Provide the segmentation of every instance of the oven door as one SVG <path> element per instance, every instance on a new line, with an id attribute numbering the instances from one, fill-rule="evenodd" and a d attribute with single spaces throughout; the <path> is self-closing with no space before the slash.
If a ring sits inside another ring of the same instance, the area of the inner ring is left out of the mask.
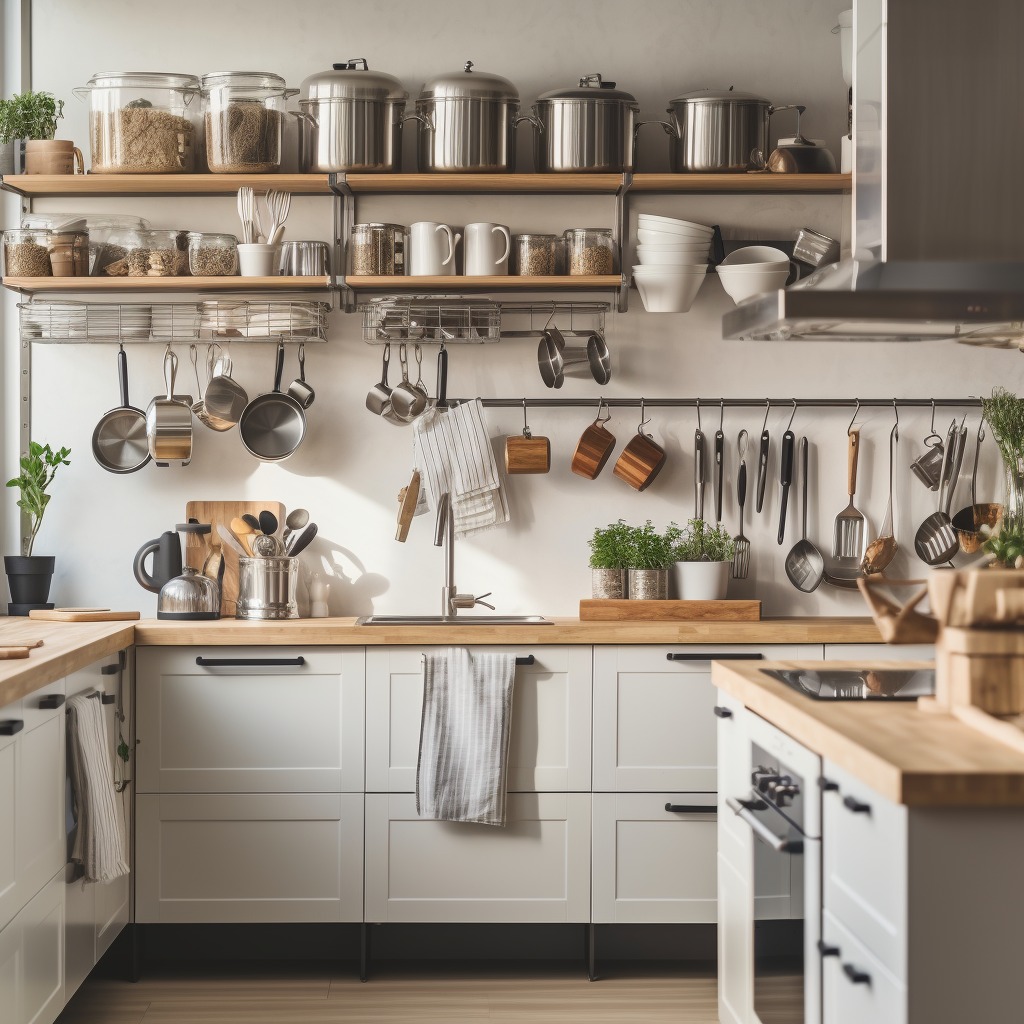
<path id="1" fill-rule="evenodd" d="M 820 848 L 818 840 L 808 838 L 774 806 L 753 793 L 747 800 L 727 799 L 728 805 L 751 829 L 754 836 L 752 872 L 753 878 L 753 1002 L 756 1020 L 763 1024 L 821 1024 L 820 964 L 817 947 L 820 936 Z M 778 903 L 770 898 L 778 877 L 789 875 L 791 897 L 788 916 L 768 915 L 766 909 Z M 765 893 L 766 883 L 770 883 L 771 892 Z"/>

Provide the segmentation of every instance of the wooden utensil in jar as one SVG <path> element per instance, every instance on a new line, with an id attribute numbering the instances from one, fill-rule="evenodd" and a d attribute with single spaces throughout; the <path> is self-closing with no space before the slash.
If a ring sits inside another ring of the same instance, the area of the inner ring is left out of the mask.
<path id="1" fill-rule="evenodd" d="M 550 440 L 546 437 L 534 437 L 527 422 L 526 409 L 526 399 L 523 400 L 524 426 L 522 436 L 507 436 L 505 442 L 505 463 L 507 474 L 542 474 L 550 471 Z"/>
<path id="2" fill-rule="evenodd" d="M 571 469 L 574 474 L 593 480 L 599 475 L 607 462 L 614 448 L 616 440 L 605 425 L 611 418 L 609 413 L 602 417 L 603 400 L 601 398 L 596 419 L 582 434 L 572 458 Z"/>

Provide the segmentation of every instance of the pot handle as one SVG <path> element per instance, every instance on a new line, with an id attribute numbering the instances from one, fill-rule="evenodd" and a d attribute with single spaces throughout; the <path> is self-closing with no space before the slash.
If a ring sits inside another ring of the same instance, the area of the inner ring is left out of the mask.
<path id="1" fill-rule="evenodd" d="M 310 124 L 315 128 L 319 128 L 319 119 L 314 115 L 306 111 L 293 111 L 287 111 L 287 113 L 297 118 L 297 120 L 308 122 Z"/>
<path id="2" fill-rule="evenodd" d="M 145 560 L 148 555 L 157 551 L 160 545 L 160 539 L 154 539 L 142 546 L 136 554 L 133 565 L 133 572 L 138 583 L 145 589 L 154 593 L 158 593 L 160 588 L 150 573 L 145 570 Z"/>
<path id="3" fill-rule="evenodd" d="M 518 126 L 521 122 L 525 121 L 531 124 L 534 129 L 539 133 L 543 133 L 544 127 L 537 114 L 537 109 L 534 105 L 532 114 L 527 114 L 519 113 L 514 116 L 513 121 L 513 127 Z"/>
<path id="4" fill-rule="evenodd" d="M 421 122 L 427 130 L 434 131 L 435 127 L 433 119 L 417 112 L 402 114 L 400 119 L 403 123 L 409 120 L 415 120 Z"/>
<path id="5" fill-rule="evenodd" d="M 636 122 L 633 132 L 634 143 L 638 134 L 640 128 L 645 125 L 656 124 L 661 125 L 665 133 L 674 139 L 679 140 L 681 136 L 677 126 L 668 121 L 654 120 L 643 120 Z"/>

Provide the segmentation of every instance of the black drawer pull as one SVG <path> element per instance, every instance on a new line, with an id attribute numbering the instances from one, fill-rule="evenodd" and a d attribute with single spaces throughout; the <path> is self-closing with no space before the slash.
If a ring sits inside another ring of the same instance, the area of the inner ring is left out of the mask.
<path id="1" fill-rule="evenodd" d="M 24 727 L 24 720 L 0 720 L 0 736 L 11 736 L 21 731 Z"/>
<path id="2" fill-rule="evenodd" d="M 673 652 L 667 654 L 667 661 L 690 662 L 744 660 L 763 660 L 765 656 L 761 653 L 737 653 L 721 652 L 704 654 Z"/>
<path id="3" fill-rule="evenodd" d="M 844 973 L 851 982 L 855 984 L 871 984 L 871 975 L 860 970 L 853 965 L 848 963 L 842 965 Z"/>
<path id="4" fill-rule="evenodd" d="M 858 801 L 854 796 L 846 796 L 843 800 L 844 806 L 853 813 L 871 813 L 871 805 Z"/>
<path id="5" fill-rule="evenodd" d="M 724 719 L 733 717 L 733 712 L 728 708 L 721 706 L 714 706 L 714 713 L 718 718 Z"/>
<path id="6" fill-rule="evenodd" d="M 100 699 L 102 705 L 110 705 L 115 703 L 116 698 L 115 694 L 102 693 Z"/>
<path id="7" fill-rule="evenodd" d="M 224 667 L 302 667 L 305 663 L 305 659 L 301 656 L 294 658 L 205 658 L 199 655 L 196 659 L 196 666 L 217 668 Z"/>
<path id="8" fill-rule="evenodd" d="M 42 710 L 53 710 L 61 707 L 66 701 L 65 695 L 61 694 L 51 694 L 40 698 L 38 707 Z"/>
<path id="9" fill-rule="evenodd" d="M 102 675 L 111 675 L 115 674 L 120 670 L 120 666 L 116 664 L 109 664 L 101 667 L 100 671 Z"/>
<path id="10" fill-rule="evenodd" d="M 535 657 L 531 654 L 526 656 L 520 656 L 515 658 L 515 666 L 531 666 L 535 664 Z"/>
<path id="11" fill-rule="evenodd" d="M 817 947 L 820 954 L 823 957 L 840 956 L 840 948 L 829 944 L 824 941 L 819 939 L 817 943 Z"/>
<path id="12" fill-rule="evenodd" d="M 819 784 L 822 791 L 839 791 L 839 784 L 824 777 L 819 777 Z"/>
<path id="13" fill-rule="evenodd" d="M 713 805 L 675 804 L 668 802 L 665 805 L 665 811 L 675 813 L 696 813 L 717 814 L 717 807 Z"/>

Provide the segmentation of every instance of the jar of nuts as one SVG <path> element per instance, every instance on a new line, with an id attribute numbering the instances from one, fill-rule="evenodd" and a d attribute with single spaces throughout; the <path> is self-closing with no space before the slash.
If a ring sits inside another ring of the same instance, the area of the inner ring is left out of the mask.
<path id="1" fill-rule="evenodd" d="M 188 276 L 188 232 L 170 229 L 126 232 L 111 236 L 106 248 L 119 257 L 104 266 L 102 273 L 108 276 L 153 277 Z M 120 256 L 121 249 L 125 254 Z"/>
<path id="2" fill-rule="evenodd" d="M 551 276 L 559 273 L 557 255 L 559 244 L 558 236 L 551 234 L 514 234 L 512 241 L 512 271 L 515 276 Z"/>
<path id="3" fill-rule="evenodd" d="M 11 229 L 3 231 L 3 277 L 47 277 L 52 276 L 49 248 L 51 244 L 52 232 L 48 230 L 28 229 Z"/>
<path id="4" fill-rule="evenodd" d="M 566 252 L 567 271 L 569 275 L 582 276 L 597 276 L 610 275 L 616 272 L 616 262 L 611 228 L 569 228 L 563 234 Z"/>
<path id="5" fill-rule="evenodd" d="M 194 276 L 232 276 L 238 273 L 238 261 L 237 240 L 235 236 L 227 234 L 188 232 L 188 265 L 190 273 Z"/>

